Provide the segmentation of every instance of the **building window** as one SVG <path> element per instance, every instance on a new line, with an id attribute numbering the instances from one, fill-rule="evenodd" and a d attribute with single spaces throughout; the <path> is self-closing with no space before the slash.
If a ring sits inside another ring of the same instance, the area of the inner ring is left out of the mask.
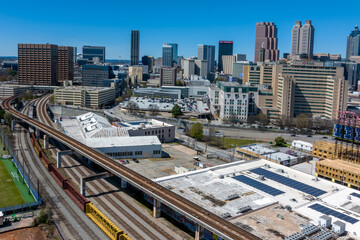
<path id="1" fill-rule="evenodd" d="M 161 151 L 159 150 L 155 150 L 154 149 L 153 154 L 160 154 Z"/>

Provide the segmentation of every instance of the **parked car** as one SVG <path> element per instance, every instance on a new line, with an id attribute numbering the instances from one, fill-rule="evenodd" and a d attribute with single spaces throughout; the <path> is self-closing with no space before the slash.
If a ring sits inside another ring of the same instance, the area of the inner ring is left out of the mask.
<path id="1" fill-rule="evenodd" d="M 135 158 L 133 158 L 133 160 L 135 163 L 139 163 L 139 161 Z"/>
<path id="2" fill-rule="evenodd" d="M 192 158 L 195 160 L 196 161 L 200 161 L 199 157 L 196 156 Z"/>

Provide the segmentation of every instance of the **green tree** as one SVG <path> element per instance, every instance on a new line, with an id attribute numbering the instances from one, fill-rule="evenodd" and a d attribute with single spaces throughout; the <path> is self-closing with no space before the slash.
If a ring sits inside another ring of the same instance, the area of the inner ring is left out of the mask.
<path id="1" fill-rule="evenodd" d="M 172 113 L 173 117 L 178 118 L 176 117 L 181 116 L 183 115 L 183 111 L 182 113 L 181 109 L 178 104 L 175 104 L 171 111 L 170 112 Z"/>
<path id="2" fill-rule="evenodd" d="M 275 146 L 283 147 L 286 146 L 287 143 L 285 139 L 284 138 L 279 136 L 280 137 L 276 137 L 274 141 L 275 142 Z"/>
<path id="3" fill-rule="evenodd" d="M 4 109 L 0 108 L 0 119 L 4 119 L 5 112 Z"/>
<path id="4" fill-rule="evenodd" d="M 202 124 L 197 122 L 193 124 L 190 130 L 190 136 L 198 140 L 201 140 L 203 137 L 203 128 Z"/>
<path id="5" fill-rule="evenodd" d="M 10 126 L 11 125 L 11 121 L 15 118 L 9 113 L 7 111 L 4 115 L 4 120 L 5 124 L 9 125 Z"/>
<path id="6" fill-rule="evenodd" d="M 54 104 L 55 102 L 55 98 L 54 94 L 50 96 L 49 99 L 49 103 Z"/>
<path id="7" fill-rule="evenodd" d="M 260 125 L 264 127 L 265 126 L 270 122 L 268 117 L 264 114 L 262 113 L 260 113 L 257 115 L 257 119 Z"/>
<path id="8" fill-rule="evenodd" d="M 305 128 L 309 128 L 310 126 L 310 121 L 309 117 L 305 114 L 301 114 L 297 116 L 295 120 L 296 126 L 297 128 L 301 129 L 301 130 Z"/>
<path id="9" fill-rule="evenodd" d="M 130 113 L 134 113 L 138 111 L 139 109 L 139 107 L 137 103 L 133 101 L 129 101 L 127 105 L 127 107 L 130 112 Z"/>
<path id="10" fill-rule="evenodd" d="M 27 90 L 24 97 L 23 96 L 22 101 L 26 101 L 30 100 L 34 98 L 33 93 L 32 95 L 31 91 Z"/>
<path id="11" fill-rule="evenodd" d="M 151 114 L 151 116 L 156 116 L 158 115 L 160 110 L 159 111 L 159 106 L 155 104 L 149 106 L 149 110 Z"/>
<path id="12" fill-rule="evenodd" d="M 176 86 L 183 86 L 183 84 L 181 80 L 177 80 L 176 82 Z"/>

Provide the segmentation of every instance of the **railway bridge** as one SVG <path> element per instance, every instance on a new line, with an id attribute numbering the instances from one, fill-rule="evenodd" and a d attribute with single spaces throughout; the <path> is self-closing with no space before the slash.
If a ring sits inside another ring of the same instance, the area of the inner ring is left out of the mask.
<path id="1" fill-rule="evenodd" d="M 89 159 L 110 173 L 120 178 L 147 194 L 151 196 L 154 200 L 154 217 L 159 216 L 161 204 L 164 204 L 183 215 L 197 224 L 195 236 L 198 240 L 201 236 L 201 232 L 204 228 L 224 239 L 261 239 L 224 219 L 203 208 L 149 179 L 122 165 L 117 164 L 116 162 L 107 156 L 91 148 L 55 129 L 23 114 L 14 109 L 12 105 L 16 97 L 6 98 L 2 103 L 4 110 L 10 113 L 16 118 L 35 128 L 40 131 L 65 145 L 74 151 Z M 46 101 L 40 101 L 39 114 L 47 118 Z"/>

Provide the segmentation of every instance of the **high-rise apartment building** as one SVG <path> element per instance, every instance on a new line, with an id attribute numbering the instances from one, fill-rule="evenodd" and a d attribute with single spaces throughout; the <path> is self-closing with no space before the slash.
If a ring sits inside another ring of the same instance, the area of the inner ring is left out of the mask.
<path id="1" fill-rule="evenodd" d="M 140 64 L 139 63 L 139 31 L 137 30 L 132 30 L 131 33 L 131 55 L 130 64 L 131 66 Z"/>
<path id="2" fill-rule="evenodd" d="M 69 80 L 73 80 L 73 47 L 58 47 L 57 45 L 49 44 L 18 44 L 18 68 L 19 76 L 18 80 L 19 84 L 30 85 L 56 85 L 58 81 Z"/>
<path id="3" fill-rule="evenodd" d="M 199 45 L 198 46 L 198 59 L 201 60 L 207 60 L 207 73 L 214 72 L 215 68 L 215 46 L 211 45 L 205 45 L 201 44 Z"/>
<path id="4" fill-rule="evenodd" d="M 179 64 L 181 64 L 177 62 L 178 60 L 177 61 L 178 55 L 178 44 L 174 43 L 168 43 L 168 45 L 172 46 L 173 51 L 172 55 L 173 55 L 172 61 L 173 59 L 173 63 Z"/>
<path id="5" fill-rule="evenodd" d="M 62 82 L 66 80 L 73 80 L 74 78 L 74 47 L 60 46 L 58 48 L 58 82 Z"/>
<path id="6" fill-rule="evenodd" d="M 175 86 L 176 82 L 176 68 L 170 67 L 162 67 L 160 70 L 160 85 L 163 86 Z"/>
<path id="7" fill-rule="evenodd" d="M 219 41 L 218 61 L 218 72 L 219 72 L 223 71 L 222 56 L 225 55 L 233 55 L 233 41 Z"/>
<path id="8" fill-rule="evenodd" d="M 172 67 L 173 65 L 173 46 L 169 45 L 166 42 L 162 47 L 162 65 L 165 66 Z"/>
<path id="9" fill-rule="evenodd" d="M 360 56 L 360 31 L 358 27 L 359 26 L 355 26 L 355 29 L 348 35 L 347 40 L 347 46 L 346 55 L 346 59 L 349 60 L 351 56 Z"/>
<path id="10" fill-rule="evenodd" d="M 272 22 L 261 22 L 256 24 L 255 49 L 255 53 L 254 60 L 256 62 L 261 62 L 262 60 L 267 61 L 277 61 L 279 58 L 278 42 L 277 33 L 277 29 L 276 25 Z"/>
<path id="11" fill-rule="evenodd" d="M 236 119 L 242 122 L 246 122 L 250 109 L 249 105 L 250 101 L 250 95 L 249 91 L 252 87 L 241 85 L 236 82 L 229 82 L 217 81 L 216 85 L 212 85 L 209 87 L 209 91 L 210 109 L 212 113 L 222 119 Z"/>
<path id="12" fill-rule="evenodd" d="M 100 63 L 104 63 L 105 61 L 105 47 L 99 46 L 90 46 L 85 45 L 82 49 L 82 55 L 83 59 L 92 60 L 97 57 L 98 58 Z"/>

